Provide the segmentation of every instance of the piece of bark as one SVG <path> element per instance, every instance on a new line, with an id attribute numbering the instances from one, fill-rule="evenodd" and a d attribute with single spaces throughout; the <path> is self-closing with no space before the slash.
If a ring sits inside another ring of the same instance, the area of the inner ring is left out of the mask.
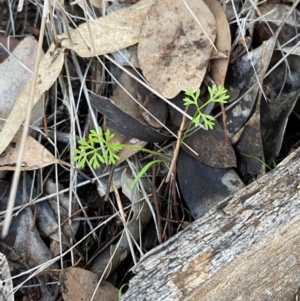
<path id="1" fill-rule="evenodd" d="M 297 293 L 300 283 L 300 197 L 299 193 L 300 183 L 300 149 L 297 149 L 274 170 L 232 196 L 227 198 L 199 219 L 165 243 L 150 251 L 133 270 L 137 275 L 130 281 L 129 289 L 121 300 L 170 300 L 232 301 L 237 300 L 252 301 L 273 301 L 292 300 Z"/>

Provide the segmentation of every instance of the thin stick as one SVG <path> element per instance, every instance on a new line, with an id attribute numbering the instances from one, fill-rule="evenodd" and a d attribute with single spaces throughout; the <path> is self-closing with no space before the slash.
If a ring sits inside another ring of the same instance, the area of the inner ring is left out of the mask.
<path id="1" fill-rule="evenodd" d="M 126 235 L 128 242 L 129 248 L 131 252 L 133 261 L 135 265 L 137 264 L 137 260 L 136 259 L 131 237 L 129 229 L 127 227 L 127 223 L 124 210 L 119 193 L 116 187 L 114 180 L 112 178 L 112 185 L 117 203 L 120 214 L 120 218 L 124 226 L 125 235 Z"/>
<path id="2" fill-rule="evenodd" d="M 224 139 L 227 144 L 230 144 L 230 142 L 228 138 L 227 131 L 227 120 L 225 108 L 223 103 L 220 103 L 220 105 L 222 113 L 222 121 L 223 125 Z"/>
<path id="3" fill-rule="evenodd" d="M 157 195 L 157 190 L 155 182 L 156 174 L 156 164 L 153 164 L 152 169 L 152 179 L 151 183 L 152 187 L 153 197 L 155 208 L 156 213 L 157 217 L 158 235 L 158 240 L 159 244 L 162 244 L 162 230 L 161 223 L 160 206 L 159 201 Z M 155 162 L 156 158 L 156 155 L 153 155 L 153 159 Z"/>
<path id="4" fill-rule="evenodd" d="M 179 206 L 177 195 L 176 186 L 176 181 L 172 181 L 171 185 L 170 189 L 171 188 L 172 199 L 174 215 L 175 215 L 175 220 L 179 221 L 180 218 L 179 217 L 178 205 Z M 176 171 L 177 166 L 175 165 L 174 167 Z"/>
<path id="5" fill-rule="evenodd" d="M 167 183 L 170 181 L 171 175 L 172 177 L 175 171 L 173 170 L 176 164 L 177 159 L 181 143 L 181 139 L 183 131 L 185 124 L 186 119 L 186 115 L 182 115 L 182 120 L 179 131 L 177 136 L 178 136 L 177 140 L 176 145 L 173 156 L 170 166 L 168 174 L 165 181 Z M 187 111 L 189 106 L 186 106 L 185 110 L 185 114 Z"/>
<path id="6" fill-rule="evenodd" d="M 42 47 L 45 28 L 47 12 L 48 12 L 48 1 L 45 1 L 44 6 L 43 15 L 40 32 L 38 49 L 35 67 L 34 72 L 33 83 L 31 88 L 30 99 L 27 108 L 26 118 L 24 123 L 22 135 L 20 144 L 20 148 L 17 160 L 16 167 L 13 177 L 12 185 L 8 202 L 7 209 L 3 225 L 1 236 L 4 237 L 7 235 L 9 228 L 12 216 L 13 209 L 15 202 L 20 175 L 21 169 L 26 140 L 28 133 L 31 114 L 32 107 L 33 105 L 33 101 L 36 85 L 38 75 L 38 71 L 42 52 Z"/>

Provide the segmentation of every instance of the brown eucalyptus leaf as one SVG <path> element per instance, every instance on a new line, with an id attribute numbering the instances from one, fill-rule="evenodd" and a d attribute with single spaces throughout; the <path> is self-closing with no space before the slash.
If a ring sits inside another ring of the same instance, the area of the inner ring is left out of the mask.
<path id="1" fill-rule="evenodd" d="M 47 52 L 40 62 L 38 73 L 37 82 L 35 86 L 34 99 L 33 97 L 32 104 L 34 105 L 36 104 L 43 94 L 43 93 L 49 89 L 57 78 L 61 71 L 62 66 L 64 61 L 64 51 L 52 44 Z M 0 133 L 0 155 L 9 144 L 19 129 L 23 122 L 26 117 L 27 108 L 30 102 L 31 89 L 34 82 L 33 74 L 28 81 L 25 87 L 17 99 L 13 108 L 1 132 Z"/>
<path id="2" fill-rule="evenodd" d="M 199 88 L 205 75 L 208 63 L 211 55 L 216 34 L 216 22 L 214 16 L 205 3 L 201 0 L 189 0 L 183 1 L 165 0 L 161 0 L 153 5 L 143 23 L 138 48 L 138 55 L 139 63 L 145 77 L 152 87 L 167 98 L 173 98 L 181 91 L 191 86 L 194 90 Z M 188 10 L 187 5 L 194 15 Z"/>
<path id="3" fill-rule="evenodd" d="M 26 85 L 32 74 L 30 71 L 34 70 L 35 62 L 38 50 L 38 43 L 35 38 L 29 36 L 25 38 L 15 46 L 16 41 L 7 37 L 4 43 L 9 49 L 13 50 L 12 54 L 0 65 L 0 74 L 5 75 L 0 77 L 0 108 L 1 106 L 0 115 L 1 118 L 0 123 L 1 127 L 2 127 L 13 108 L 18 97 Z M 36 126 L 40 126 L 43 119 L 42 118 L 44 114 L 43 100 L 41 98 L 37 104 L 33 107 L 30 124 L 34 124 Z M 0 35 L 0 44 L 2 39 Z M 0 56 L 1 54 L 1 45 L 0 47 Z"/>
<path id="4" fill-rule="evenodd" d="M 72 30 L 68 33 L 61 34 L 59 37 L 62 47 L 70 49 L 76 52 L 80 57 L 91 57 L 97 55 L 101 55 L 113 52 L 127 47 L 136 44 L 140 35 L 141 25 L 152 4 L 156 2 L 155 0 L 142 0 L 137 3 L 127 8 L 124 8 L 103 17 L 82 24 L 76 29 Z"/>
<path id="5" fill-rule="evenodd" d="M 56 159 L 48 150 L 37 141 L 33 138 L 31 136 L 27 136 L 26 141 L 23 159 L 21 170 L 23 171 L 27 170 L 31 170 L 35 169 L 42 168 L 51 164 L 58 163 L 61 161 Z M 15 170 L 20 147 L 21 135 L 20 131 L 14 138 L 3 154 L 0 157 L 0 170 Z"/>
<path id="6" fill-rule="evenodd" d="M 202 129 L 198 130 L 183 140 L 189 147 L 195 151 L 198 155 L 193 152 L 183 144 L 182 147 L 187 153 L 196 159 L 200 162 L 210 167 L 217 168 L 221 168 L 236 167 L 236 157 L 232 145 L 224 141 L 224 135 L 222 127 L 221 127 L 216 120 L 213 130 L 204 130 Z"/>
<path id="7" fill-rule="evenodd" d="M 216 0 L 203 0 L 209 8 L 213 14 L 215 18 L 217 27 L 217 34 L 215 42 L 215 45 L 218 51 L 226 56 L 225 58 L 220 58 L 211 60 L 210 65 L 210 71 L 212 78 L 217 85 L 224 86 L 225 79 L 229 62 L 230 53 L 231 47 L 231 35 L 229 25 L 224 11 L 220 3 Z"/>
<path id="8" fill-rule="evenodd" d="M 170 138 L 170 137 L 159 132 L 158 132 L 151 127 L 142 123 L 137 119 L 119 108 L 111 99 L 102 96 L 98 96 L 90 92 L 90 99 L 91 105 L 104 115 L 106 116 L 109 121 L 106 125 L 113 130 L 123 135 L 132 137 L 141 140 L 149 142 L 157 142 L 164 141 Z"/>

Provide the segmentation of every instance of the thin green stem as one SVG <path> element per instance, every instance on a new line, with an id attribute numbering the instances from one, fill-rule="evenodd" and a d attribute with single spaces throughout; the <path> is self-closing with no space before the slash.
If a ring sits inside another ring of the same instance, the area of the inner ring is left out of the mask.
<path id="1" fill-rule="evenodd" d="M 198 108 L 197 110 L 193 116 L 193 120 L 189 122 L 189 123 L 186 130 L 184 132 L 183 136 L 181 140 L 181 144 L 182 144 L 190 130 L 192 126 L 193 122 L 193 121 L 197 116 L 199 114 L 198 112 Z"/>
<path id="2" fill-rule="evenodd" d="M 152 154 L 153 155 L 157 155 L 161 157 L 164 157 L 170 160 L 172 158 L 169 156 L 165 155 L 160 152 L 153 151 L 148 149 L 132 145 L 126 144 L 121 144 L 123 148 L 125 148 L 133 150 L 141 151 Z"/>
<path id="3" fill-rule="evenodd" d="M 249 155 L 244 153 L 240 153 L 244 156 L 252 159 L 258 160 L 257 161 L 264 165 L 267 169 L 272 170 L 272 168 L 258 157 L 253 155 Z"/>

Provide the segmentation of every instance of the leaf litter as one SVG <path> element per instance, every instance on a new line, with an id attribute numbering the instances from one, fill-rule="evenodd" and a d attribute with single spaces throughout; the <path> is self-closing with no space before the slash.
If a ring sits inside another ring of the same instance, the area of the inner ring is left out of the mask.
<path id="1" fill-rule="evenodd" d="M 181 91 L 189 87 L 195 90 L 201 85 L 206 71 L 213 47 L 216 34 L 216 22 L 214 16 L 204 2 L 200 0 L 176 1 L 163 0 L 156 3 L 150 10 L 147 15 L 142 26 L 138 47 L 138 57 L 140 67 L 149 84 L 166 98 L 173 98 Z M 162 75 L 158 77 L 157 72 Z"/>
<path id="2" fill-rule="evenodd" d="M 265 163 L 270 163 L 280 156 L 288 121 L 298 105 L 299 89 L 298 85 L 297 42 L 293 28 L 296 14 L 288 19 L 289 6 L 276 3 L 276 19 L 289 21 L 278 26 L 268 14 L 272 7 L 264 3 L 259 10 L 245 2 L 240 15 L 246 18 L 253 15 L 258 20 L 246 25 L 254 36 L 247 37 L 241 27 L 231 22 L 231 29 L 237 30 L 233 42 L 242 41 L 247 49 L 230 64 L 231 34 L 228 24 L 235 16 L 230 4 L 225 14 L 222 6 L 213 0 L 197 1 L 188 0 L 176 1 L 159 1 L 141 0 L 134 4 L 115 11 L 106 16 L 93 15 L 81 5 L 90 20 L 57 36 L 58 45 L 49 45 L 41 62 L 34 104 L 44 95 L 48 98 L 46 116 L 48 125 L 65 134 L 76 128 L 76 136 L 85 135 L 99 124 L 116 132 L 115 141 L 129 141 L 133 144 L 162 151 L 168 156 L 172 155 L 170 130 L 175 137 L 182 122 L 184 91 L 189 87 L 196 91 L 201 85 L 201 101 L 205 101 L 206 86 L 215 83 L 226 87 L 232 96 L 226 106 L 226 119 L 220 117 L 213 130 L 193 129 L 180 148 L 176 171 L 170 184 L 163 185 L 169 162 L 151 164 L 152 172 L 147 172 L 132 191 L 128 188 L 138 172 L 151 161 L 159 163 L 156 152 L 145 157 L 135 150 L 122 150 L 118 164 L 127 169 L 120 181 L 124 191 L 119 195 L 111 175 L 114 171 L 108 165 L 95 173 L 106 181 L 100 191 L 94 171 L 88 168 L 81 170 L 60 165 L 71 160 L 72 152 L 66 143 L 41 138 L 41 143 L 36 141 L 36 131 L 27 138 L 23 170 L 38 169 L 39 175 L 51 178 L 54 188 L 49 193 L 36 174 L 32 173 L 26 179 L 29 194 L 22 192 L 24 185 L 18 185 L 23 198 L 18 200 L 15 209 L 16 214 L 7 240 L 0 251 L 6 255 L 14 275 L 33 268 L 57 255 L 61 262 L 54 265 L 54 269 L 62 268 L 62 260 L 69 259 L 69 268 L 61 272 L 61 295 L 66 301 L 80 293 L 83 299 L 89 300 L 101 292 L 97 276 L 93 275 L 93 287 L 76 292 L 77 286 L 66 280 L 75 276 L 84 279 L 88 269 L 97 272 L 101 279 L 108 277 L 115 287 L 126 282 L 120 274 L 126 275 L 132 264 L 128 258 L 132 257 L 134 265 L 143 254 L 149 243 L 153 247 L 159 241 L 167 239 L 186 225 L 180 222 L 183 217 L 189 222 L 182 209 L 185 205 L 193 218 L 198 218 L 224 198 L 242 188 L 250 179 L 255 180 L 265 172 Z M 16 83 L 19 93 L 9 99 L 17 98 L 8 115 L 2 116 L 6 121 L 0 134 L 1 168 L 8 177 L 7 170 L 15 170 L 19 141 L 16 135 L 25 118 L 32 80 L 28 73 L 26 86 Z M 137 73 L 130 69 L 130 73 L 136 74 L 145 85 L 167 99 L 168 103 L 149 92 L 125 72 L 120 77 L 113 73 L 112 61 L 98 56 L 113 53 L 116 60 L 133 68 L 125 48 L 134 45 L 137 49 L 137 59 L 133 52 L 134 68 L 140 68 Z M 65 75 L 70 73 L 74 82 L 80 77 L 75 68 L 82 68 L 88 61 L 69 67 L 63 63 L 70 50 L 84 58 L 94 58 L 90 61 L 102 72 L 102 77 L 95 79 L 87 66 L 85 78 L 78 84 L 64 85 Z M 43 299 L 51 291 L 52 296 L 49 300 L 56 300 L 58 294 L 57 287 L 42 286 L 40 293 Z M 37 256 L 37 260 L 29 260 L 16 253 L 9 259 L 8 250 L 19 248 L 31 256 Z M 55 198 L 33 211 L 25 203 L 36 204 L 50 193 Z M 68 116 L 60 117 L 53 98 L 64 106 L 68 104 Z M 57 195 L 66 190 L 70 192 L 69 197 L 60 200 L 65 206 L 56 206 Z M 58 278 L 55 273 L 47 279 L 42 275 L 32 278 L 41 283 Z M 220 107 L 209 107 L 206 114 L 221 115 Z M 21 269 L 10 264 L 17 258 L 21 259 Z M 81 240 L 85 233 L 90 233 L 78 249 L 76 241 Z M 75 261 L 81 262 L 85 269 L 74 270 Z M 88 98 L 95 110 L 87 109 L 84 98 Z M 7 198 L 2 198 L 2 214 L 5 214 Z M 47 134 L 47 128 L 40 123 L 34 125 Z M 34 242 L 35 250 L 24 243 L 24 239 Z M 152 215 L 156 226 L 146 227 Z M 193 108 L 188 108 L 186 117 L 193 117 Z M 3 178 L 3 194 L 7 189 L 7 179 Z M 234 144 L 234 149 L 224 136 L 224 131 Z M 35 255 L 35 251 L 46 254 L 45 259 Z M 57 14 L 66 14 L 66 8 L 59 8 Z M 169 231 L 160 233 L 162 223 Z M 186 202 L 176 206 L 180 196 Z M 67 253 L 66 258 L 60 257 L 64 249 Z M 114 297 L 118 290 L 111 288 Z M 245 14 L 246 8 L 251 10 L 251 14 Z M 38 120 L 45 113 L 39 111 Z M 29 296 L 32 291 L 21 291 Z M 171 225 L 179 222 L 178 229 Z M 177 183 L 181 194 L 177 195 Z M 75 280 L 80 282 L 85 287 L 84 280 Z M 7 58 L 0 66 L 8 63 Z M 23 234 L 16 238 L 18 231 Z M 105 223 L 99 222 L 104 217 Z"/>

